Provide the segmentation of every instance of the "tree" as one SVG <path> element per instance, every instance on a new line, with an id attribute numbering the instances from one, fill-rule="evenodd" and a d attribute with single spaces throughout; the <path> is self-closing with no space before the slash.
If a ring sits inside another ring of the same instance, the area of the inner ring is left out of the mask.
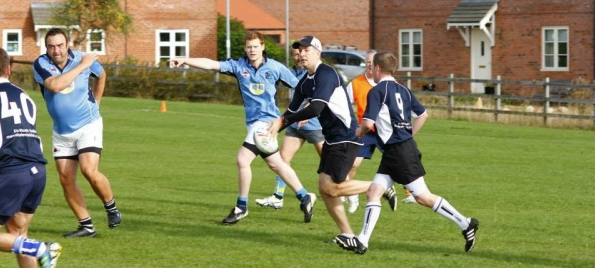
<path id="1" fill-rule="evenodd" d="M 85 41 L 88 30 L 104 30 L 106 40 L 109 40 L 110 33 L 116 33 L 127 34 L 133 30 L 133 17 L 121 9 L 119 0 L 66 0 L 57 4 L 53 11 L 52 22 L 55 25 L 64 25 L 70 28 L 78 26 L 76 33 L 71 37 L 75 45 L 77 45 Z"/>
<path id="2" fill-rule="evenodd" d="M 245 45 L 244 38 L 245 34 L 247 31 L 242 22 L 234 19 L 230 19 L 230 58 L 236 59 L 245 56 L 244 45 Z M 227 56 L 226 45 L 226 16 L 218 15 L 218 35 L 217 39 L 218 47 L 218 60 L 225 60 Z M 267 56 L 281 62 L 285 62 L 285 50 L 276 43 L 266 36 L 265 37 L 265 49 Z"/>

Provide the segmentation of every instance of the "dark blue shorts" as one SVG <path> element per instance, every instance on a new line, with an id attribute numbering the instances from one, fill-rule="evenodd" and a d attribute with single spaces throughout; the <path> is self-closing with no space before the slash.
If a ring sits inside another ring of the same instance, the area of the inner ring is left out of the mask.
<path id="1" fill-rule="evenodd" d="M 46 169 L 44 164 L 36 163 L 31 163 L 22 165 L 4 168 L 0 168 L 0 225 L 4 225 L 15 213 L 20 212 L 29 214 L 33 214 L 41 202 L 42 197 L 46 184 Z"/>
<path id="2" fill-rule="evenodd" d="M 358 157 L 362 157 L 366 159 L 371 159 L 374 152 L 377 147 L 382 154 L 382 150 L 381 148 L 374 132 L 367 132 L 363 137 L 361 141 L 364 145 L 363 146 L 360 150 L 357 156 Z"/>

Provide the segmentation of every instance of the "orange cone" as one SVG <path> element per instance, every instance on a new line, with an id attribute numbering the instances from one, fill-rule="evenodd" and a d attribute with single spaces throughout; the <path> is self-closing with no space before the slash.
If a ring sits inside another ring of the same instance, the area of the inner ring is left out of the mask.
<path id="1" fill-rule="evenodd" d="M 167 112 L 167 108 L 166 103 L 167 102 L 163 101 L 162 100 L 160 108 L 160 112 Z"/>

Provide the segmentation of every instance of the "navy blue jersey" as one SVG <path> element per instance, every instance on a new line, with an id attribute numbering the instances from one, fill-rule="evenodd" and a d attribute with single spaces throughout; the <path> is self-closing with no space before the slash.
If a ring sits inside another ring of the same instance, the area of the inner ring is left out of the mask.
<path id="1" fill-rule="evenodd" d="M 366 120 L 373 120 L 376 130 L 376 134 L 379 139 L 382 149 L 386 145 L 400 142 L 413 138 L 412 133 L 411 116 L 416 117 L 426 112 L 425 108 L 415 97 L 408 88 L 398 83 L 392 77 L 382 79 L 377 85 L 370 90 L 367 97 L 367 106 L 363 118 Z"/>
<path id="2" fill-rule="evenodd" d="M 28 95 L 21 89 L 12 84 L 5 78 L 0 78 L 0 169 L 11 166 L 19 165 L 32 162 L 37 163 L 47 164 L 47 160 L 44 157 L 40 138 L 36 130 L 36 105 Z"/>
<path id="3" fill-rule="evenodd" d="M 326 105 L 318 117 L 325 140 L 328 144 L 332 144 L 350 142 L 361 144 L 355 134 L 355 130 L 357 127 L 357 120 L 354 116 L 353 109 L 346 90 L 343 86 L 342 80 L 336 71 L 331 66 L 321 63 L 316 68 L 313 75 L 308 74 L 299 81 L 293 98 L 288 108 L 290 112 L 294 113 L 298 111 L 302 102 L 306 100 L 313 102 L 322 102 Z"/>

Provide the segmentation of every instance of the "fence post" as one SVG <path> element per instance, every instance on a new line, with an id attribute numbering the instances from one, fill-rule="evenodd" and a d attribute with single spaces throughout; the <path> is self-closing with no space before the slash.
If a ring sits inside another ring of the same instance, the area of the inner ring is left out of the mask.
<path id="1" fill-rule="evenodd" d="M 115 64 L 116 66 L 114 71 L 114 75 L 115 77 L 119 76 L 119 61 L 116 61 Z"/>
<path id="2" fill-rule="evenodd" d="M 550 81 L 549 77 L 546 77 L 544 80 L 544 94 L 543 113 L 543 124 L 547 126 L 548 124 L 548 112 L 550 105 L 550 87 L 549 83 Z"/>
<path id="3" fill-rule="evenodd" d="M 406 84 L 407 88 L 411 89 L 411 73 L 409 70 L 407 73 L 407 77 Z"/>
<path id="4" fill-rule="evenodd" d="M 452 72 L 450 75 L 449 73 L 448 86 L 448 115 L 449 119 L 452 119 L 452 114 L 454 106 L 454 75 Z"/>
<path id="5" fill-rule="evenodd" d="M 499 75 L 496 76 L 495 85 L 494 99 L 495 105 L 494 103 L 495 115 L 494 113 L 495 119 L 494 117 L 496 124 L 499 120 L 499 112 L 501 108 L 501 76 Z"/>

